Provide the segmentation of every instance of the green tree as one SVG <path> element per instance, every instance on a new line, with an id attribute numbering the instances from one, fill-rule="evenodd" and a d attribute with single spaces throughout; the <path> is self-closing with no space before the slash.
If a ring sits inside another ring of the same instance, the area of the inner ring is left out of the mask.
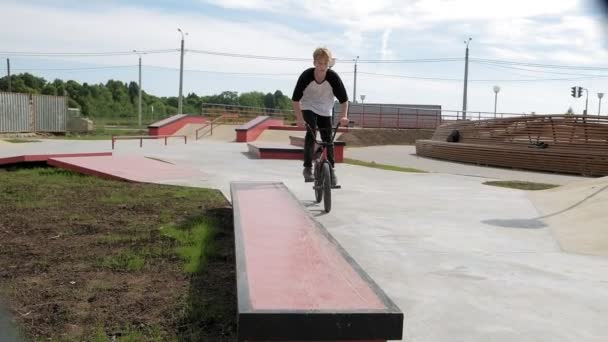
<path id="1" fill-rule="evenodd" d="M 137 83 L 132 81 L 132 82 L 129 83 L 128 88 L 128 94 L 130 101 L 132 104 L 135 103 L 134 100 L 137 96 L 138 99 L 139 93 L 139 87 Z"/>
<path id="2" fill-rule="evenodd" d="M 239 96 L 238 100 L 238 104 L 242 106 L 257 107 L 263 107 L 264 105 L 264 93 L 255 91 L 251 92 L 243 93 Z"/>
<path id="3" fill-rule="evenodd" d="M 268 93 L 264 96 L 264 100 L 263 100 L 265 109 L 266 108 L 273 109 L 275 108 L 275 98 L 273 94 L 272 93 Z"/>

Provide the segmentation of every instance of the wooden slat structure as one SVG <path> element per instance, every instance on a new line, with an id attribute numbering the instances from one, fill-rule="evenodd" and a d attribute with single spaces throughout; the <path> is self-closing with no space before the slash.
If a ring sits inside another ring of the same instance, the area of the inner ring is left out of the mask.
<path id="1" fill-rule="evenodd" d="M 523 117 L 474 121 L 458 121 L 444 124 L 437 128 L 431 140 L 417 140 L 416 145 L 416 153 L 422 156 L 468 163 L 524 169 L 595 176 L 608 176 L 608 117 L 571 115 L 543 115 Z M 447 138 L 453 130 L 458 130 L 460 137 L 459 142 L 447 142 Z"/>

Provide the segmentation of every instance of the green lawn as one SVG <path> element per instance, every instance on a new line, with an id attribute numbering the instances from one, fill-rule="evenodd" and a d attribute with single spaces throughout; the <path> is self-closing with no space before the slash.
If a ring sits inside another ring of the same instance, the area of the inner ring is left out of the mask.
<path id="1" fill-rule="evenodd" d="M 344 163 L 361 166 L 375 168 L 385 170 L 403 172 L 426 173 L 426 171 L 418 169 L 413 168 L 396 166 L 376 163 L 374 161 L 370 162 L 347 158 L 344 158 Z"/>
<path id="2" fill-rule="evenodd" d="M 524 190 L 544 190 L 554 188 L 560 186 L 558 185 L 542 183 L 538 183 L 523 181 L 487 181 L 482 184 L 488 185 L 508 188 Z"/>

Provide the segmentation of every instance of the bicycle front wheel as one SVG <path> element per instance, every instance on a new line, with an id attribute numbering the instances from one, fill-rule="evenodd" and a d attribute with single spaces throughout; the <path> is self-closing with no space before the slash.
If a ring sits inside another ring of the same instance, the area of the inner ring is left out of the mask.
<path id="1" fill-rule="evenodd" d="M 322 188 L 323 190 L 324 208 L 326 213 L 329 213 L 331 210 L 331 174 L 330 165 L 328 161 L 323 164 L 321 175 L 322 173 L 323 184 Z"/>
<path id="2" fill-rule="evenodd" d="M 314 171 L 314 179 L 315 177 L 314 186 L 316 203 L 320 203 L 322 201 L 323 197 L 323 181 L 322 172 L 315 164 Z"/>

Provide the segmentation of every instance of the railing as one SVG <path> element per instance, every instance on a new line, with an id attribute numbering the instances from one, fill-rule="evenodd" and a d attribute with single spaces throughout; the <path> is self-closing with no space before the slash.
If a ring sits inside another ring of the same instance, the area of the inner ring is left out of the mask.
<path id="1" fill-rule="evenodd" d="M 269 116 L 275 118 L 280 118 L 295 117 L 293 110 L 273 109 L 269 108 L 235 105 L 215 104 L 211 103 L 204 103 L 202 106 L 202 116 L 212 117 L 225 114 L 235 114 L 240 116 L 238 117 L 254 118 L 258 116 Z"/>
<path id="2" fill-rule="evenodd" d="M 170 135 L 148 136 L 116 136 L 112 135 L 112 149 L 116 148 L 115 147 L 115 141 L 118 140 L 134 140 L 139 139 L 140 141 L 140 149 L 143 145 L 143 140 L 146 139 L 159 139 L 164 138 L 164 144 L 166 147 L 167 143 L 167 139 L 170 138 L 179 138 L 183 137 L 184 139 L 184 144 L 187 144 L 187 136 L 185 135 Z"/>
<path id="3" fill-rule="evenodd" d="M 244 120 L 250 120 L 246 117 L 242 117 L 237 114 L 223 114 L 216 118 L 199 128 L 195 132 L 195 136 L 196 140 L 197 140 L 204 136 L 208 134 L 213 136 L 213 129 L 214 125 L 217 126 L 222 124 L 231 123 L 240 123 Z M 209 131 L 202 132 L 207 129 Z"/>

